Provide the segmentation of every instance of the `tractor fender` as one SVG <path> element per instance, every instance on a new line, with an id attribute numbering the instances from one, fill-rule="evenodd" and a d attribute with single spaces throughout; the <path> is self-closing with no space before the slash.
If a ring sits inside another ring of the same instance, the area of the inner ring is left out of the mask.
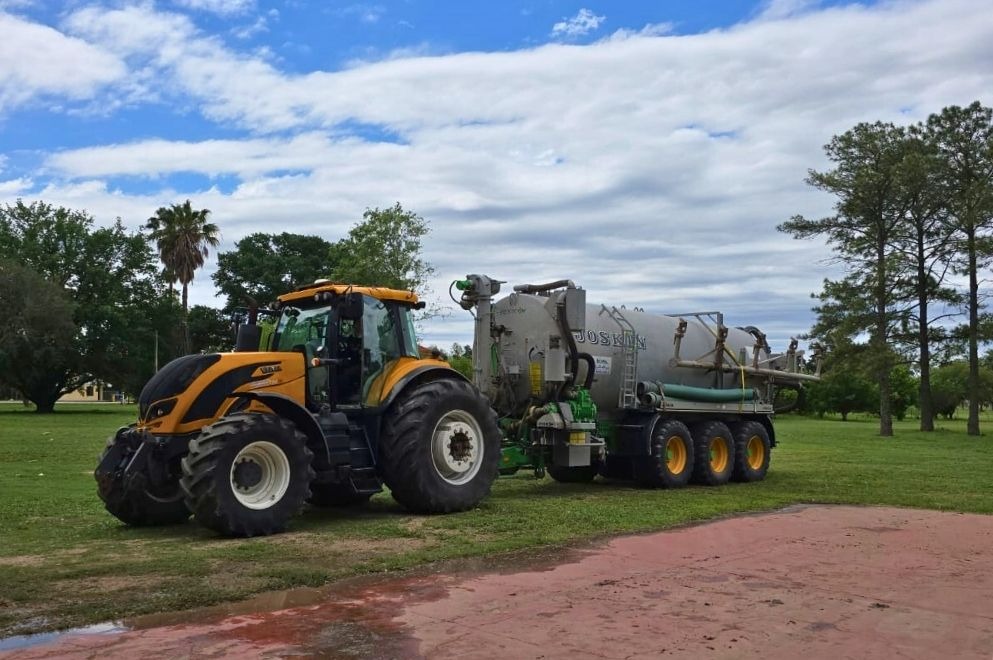
<path id="1" fill-rule="evenodd" d="M 325 435 L 319 423 L 309 411 L 289 396 L 268 392 L 249 392 L 238 394 L 236 398 L 258 402 L 269 408 L 277 415 L 293 422 L 309 439 L 312 451 L 319 449 L 330 458 L 330 450 L 327 444 Z"/>
<path id="2" fill-rule="evenodd" d="M 453 378 L 471 383 L 466 377 L 451 367 L 432 364 L 417 367 L 406 374 L 394 384 L 389 393 L 382 401 L 379 407 L 384 410 L 389 407 L 398 396 L 411 385 L 422 382 L 443 378 Z"/>

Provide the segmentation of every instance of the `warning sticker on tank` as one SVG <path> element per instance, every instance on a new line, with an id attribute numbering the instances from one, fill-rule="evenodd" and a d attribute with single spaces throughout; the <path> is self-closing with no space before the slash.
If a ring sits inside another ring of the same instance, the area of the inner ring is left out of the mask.
<path id="1" fill-rule="evenodd" d="M 604 374 L 610 374 L 611 370 L 611 357 L 607 357 L 595 356 L 595 373 L 599 375 Z"/>

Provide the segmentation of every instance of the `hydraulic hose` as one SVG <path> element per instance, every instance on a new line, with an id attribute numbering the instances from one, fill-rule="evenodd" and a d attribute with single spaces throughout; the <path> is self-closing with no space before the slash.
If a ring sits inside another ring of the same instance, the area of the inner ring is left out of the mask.
<path id="1" fill-rule="evenodd" d="M 514 291 L 521 293 L 530 294 L 540 293 L 555 289 L 566 287 L 569 288 L 575 288 L 575 284 L 570 280 L 563 279 L 553 282 L 542 284 L 523 284 L 514 286 Z"/>
<path id="2" fill-rule="evenodd" d="M 594 357 L 588 353 L 582 352 L 578 354 L 578 358 L 587 363 L 587 372 L 583 387 L 588 390 L 592 387 L 593 380 L 595 376 L 596 363 Z"/>
<path id="3" fill-rule="evenodd" d="M 567 344 L 570 358 L 570 377 L 565 381 L 559 389 L 558 398 L 561 400 L 564 396 L 566 389 L 574 385 L 578 374 L 579 358 L 579 351 L 567 319 L 564 300 L 560 300 L 556 305 L 558 316 L 559 325 Z"/>

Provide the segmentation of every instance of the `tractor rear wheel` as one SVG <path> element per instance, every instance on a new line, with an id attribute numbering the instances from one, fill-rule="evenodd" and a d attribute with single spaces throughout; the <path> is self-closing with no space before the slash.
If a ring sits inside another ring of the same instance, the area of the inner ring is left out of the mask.
<path id="1" fill-rule="evenodd" d="M 206 428 L 190 443 L 189 452 L 182 462 L 183 474 L 181 484 L 187 496 L 186 502 L 199 523 L 224 535 L 248 537 L 272 534 L 284 531 L 290 518 L 300 512 L 310 493 L 310 483 L 315 476 L 311 464 L 313 456 L 307 445 L 307 437 L 290 421 L 275 415 L 255 413 L 241 413 L 224 417 Z"/>
<path id="2" fill-rule="evenodd" d="M 651 456 L 634 458 L 634 478 L 640 486 L 651 488 L 676 488 L 685 486 L 689 481 L 694 469 L 694 455 L 693 442 L 690 432 L 682 422 L 670 419 L 657 421 L 652 433 Z"/>
<path id="3" fill-rule="evenodd" d="M 699 484 L 713 486 L 726 484 L 730 479 L 734 468 L 735 458 L 735 445 L 730 429 L 721 421 L 710 421 L 697 424 L 692 430 L 695 452 L 695 457 L 693 475 L 693 481 Z"/>
<path id="4" fill-rule="evenodd" d="M 155 486 L 145 471 L 135 471 L 120 479 L 111 474 L 101 475 L 97 470 L 98 495 L 105 505 L 106 510 L 126 524 L 134 527 L 176 524 L 186 521 L 191 515 L 185 503 L 178 476 L 172 482 Z M 128 463 L 134 452 L 120 433 L 110 437 L 98 461 L 98 466 L 102 466 L 112 453 L 116 453 L 118 457 L 110 459 L 121 468 Z"/>
<path id="5" fill-rule="evenodd" d="M 769 466 L 771 451 L 771 444 L 767 430 L 760 422 L 748 421 L 737 426 L 734 433 L 735 447 L 735 453 L 734 468 L 732 477 L 734 481 L 745 482 L 759 481 L 765 478 Z"/>
<path id="6" fill-rule="evenodd" d="M 445 513 L 469 509 L 479 503 L 488 493 L 497 474 L 500 458 L 500 436 L 495 414 L 484 397 L 468 382 L 450 377 L 414 385 L 400 396 L 387 415 L 380 440 L 380 461 L 383 477 L 395 500 L 411 511 L 419 513 Z"/>

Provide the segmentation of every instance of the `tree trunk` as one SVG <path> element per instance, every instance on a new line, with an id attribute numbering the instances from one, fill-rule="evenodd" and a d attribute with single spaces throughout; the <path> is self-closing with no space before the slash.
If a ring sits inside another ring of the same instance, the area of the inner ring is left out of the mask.
<path id="1" fill-rule="evenodd" d="M 967 237 L 969 284 L 969 366 L 968 389 L 969 409 L 967 427 L 967 434 L 976 436 L 980 435 L 979 415 L 979 388 L 978 328 L 979 330 L 978 303 L 977 252 L 975 229 L 970 227 Z"/>
<path id="2" fill-rule="evenodd" d="M 891 410 L 890 355 L 887 343 L 887 329 L 888 323 L 887 312 L 886 245 L 885 236 L 880 236 L 877 241 L 876 254 L 875 328 L 870 343 L 873 349 L 878 366 L 877 378 L 879 387 L 880 401 L 880 436 L 889 437 L 893 435 L 893 427 Z"/>
<path id="3" fill-rule="evenodd" d="M 183 281 L 182 296 L 183 317 L 182 322 L 183 344 L 183 354 L 188 355 L 191 351 L 191 341 L 188 322 L 188 283 Z"/>
<path id="4" fill-rule="evenodd" d="M 47 414 L 54 412 L 54 406 L 59 397 L 58 396 L 52 397 L 47 395 L 45 396 L 36 396 L 30 400 L 36 405 L 36 413 Z"/>
<path id="5" fill-rule="evenodd" d="M 934 432 L 934 415 L 930 381 L 930 358 L 928 328 L 928 312 L 927 277 L 924 266 L 923 243 L 923 238 L 919 236 L 918 245 L 918 269 L 917 283 L 919 303 L 919 335 L 920 371 L 919 394 L 920 428 L 921 432 Z"/>

